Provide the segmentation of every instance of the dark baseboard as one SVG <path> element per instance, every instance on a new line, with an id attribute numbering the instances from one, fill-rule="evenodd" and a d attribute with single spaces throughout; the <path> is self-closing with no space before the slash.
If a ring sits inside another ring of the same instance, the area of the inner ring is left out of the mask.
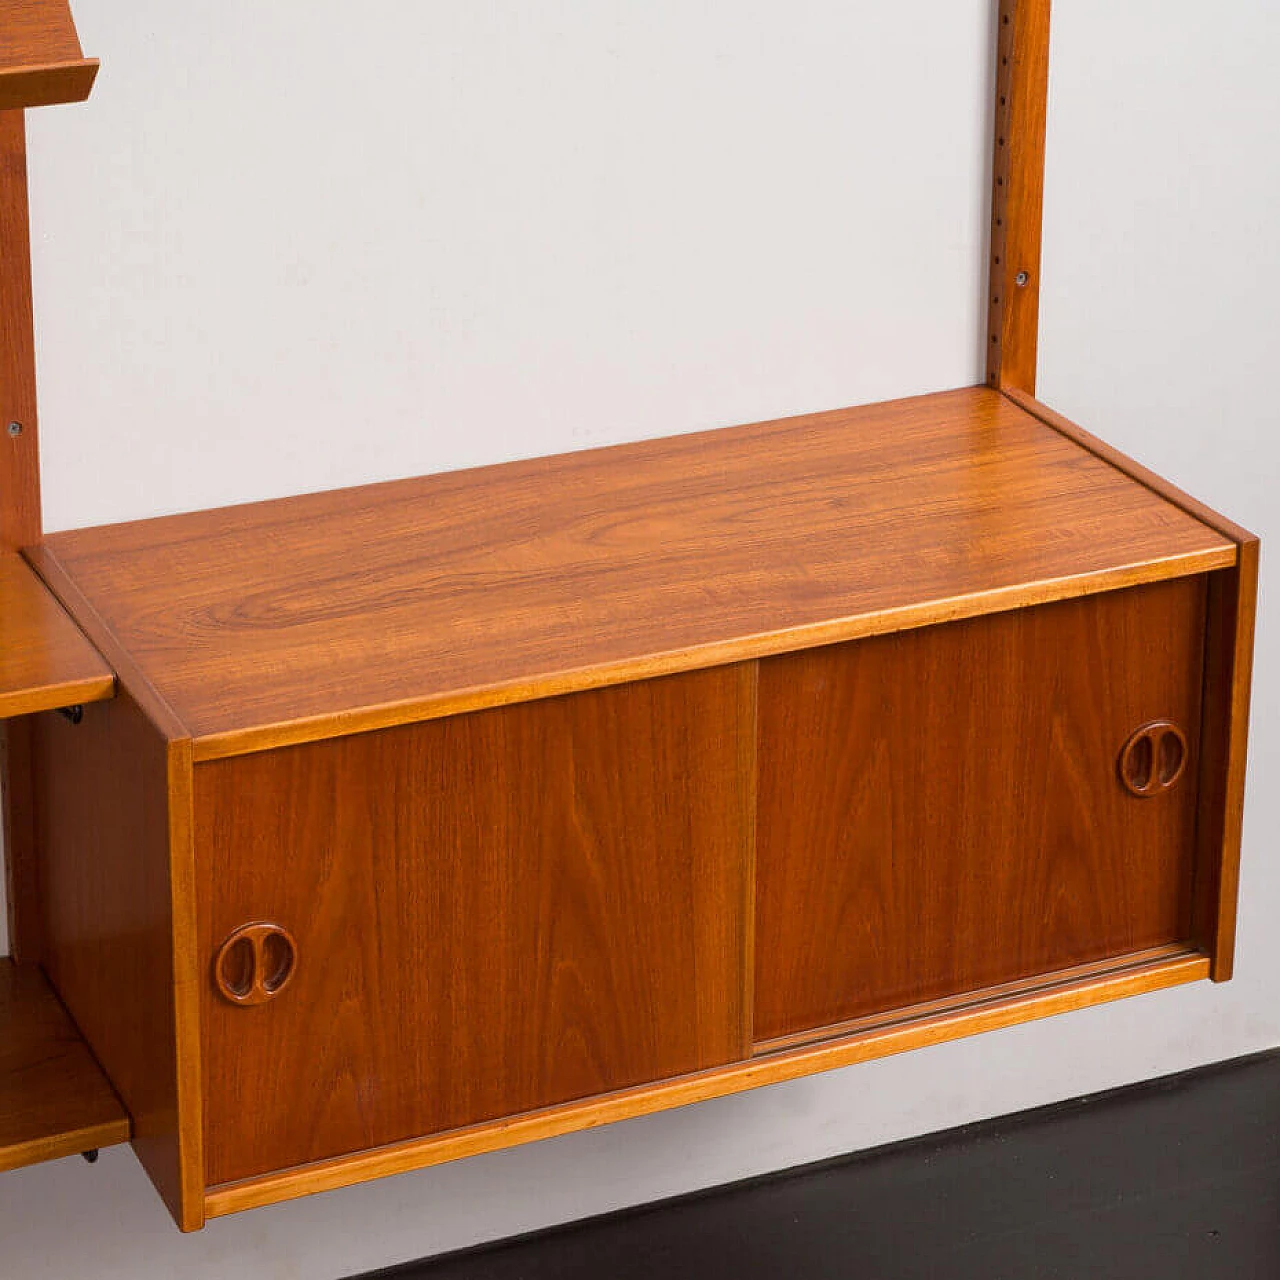
<path id="1" fill-rule="evenodd" d="M 572 1280 L 764 1280 L 1146 1280 L 1280 1280 L 1280 1049 L 620 1212 L 371 1274 L 370 1280 Z"/>

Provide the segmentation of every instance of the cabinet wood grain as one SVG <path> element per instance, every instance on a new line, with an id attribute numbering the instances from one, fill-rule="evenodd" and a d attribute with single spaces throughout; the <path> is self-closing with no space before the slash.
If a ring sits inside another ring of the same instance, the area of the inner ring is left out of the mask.
<path id="1" fill-rule="evenodd" d="M 1200 776 L 1199 843 L 1195 895 L 1195 937 L 1212 957 L 1213 980 L 1226 981 L 1232 976 L 1242 831 L 1260 545 L 1256 535 L 1203 504 L 1172 483 L 1028 395 L 1010 387 L 1005 393 L 1012 401 L 1081 446 L 1237 544 L 1237 565 L 1209 575 L 1204 705 Z"/>
<path id="2" fill-rule="evenodd" d="M 842 411 L 216 511 L 52 535 L 45 544 L 192 735 L 199 760 L 783 651 L 1235 564 L 1236 545 L 991 389 L 980 387 Z"/>
<path id="3" fill-rule="evenodd" d="M 208 1181 L 218 1183 L 728 1063 L 746 1052 L 747 790 L 739 763 L 742 739 L 750 736 L 751 670 L 728 667 L 197 766 L 196 781 L 201 951 L 210 969 L 204 986 L 205 1144 Z M 271 921 L 290 932 L 297 968 L 278 995 L 252 1008 L 228 1002 L 213 982 L 213 958 L 232 931 L 251 921 Z"/>
<path id="4" fill-rule="evenodd" d="M 1154 720 L 1172 720 L 1183 730 L 1194 762 L 1199 736 L 1205 604 L 1205 580 L 1190 578 L 770 659 L 759 668 L 759 782 L 755 1037 L 765 1040 L 1058 969 L 1190 939 L 1196 817 L 1195 769 L 1188 766 L 1176 786 L 1151 798 L 1136 798 L 1119 783 L 1117 759 L 1132 731 Z"/>

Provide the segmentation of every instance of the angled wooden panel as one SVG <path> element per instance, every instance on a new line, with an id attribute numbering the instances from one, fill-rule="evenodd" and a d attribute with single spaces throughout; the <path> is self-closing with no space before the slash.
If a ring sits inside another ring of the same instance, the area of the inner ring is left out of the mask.
<path id="1" fill-rule="evenodd" d="M 130 1130 L 127 1114 L 76 1029 L 38 969 L 0 958 L 0 1171 L 128 1141 Z"/>
<path id="2" fill-rule="evenodd" d="M 98 68 L 97 60 L 84 58 L 70 9 L 65 0 L 0 0 L 0 111 L 83 100 L 89 96 Z"/>
<path id="3" fill-rule="evenodd" d="M 852 643 L 760 663 L 756 1039 L 770 1039 L 1080 964 L 1190 940 L 1206 584 L 1196 577 Z M 1181 777 L 1168 791 L 1139 797 L 1121 784 L 1119 753 L 1137 729 L 1154 721 L 1173 721 L 1186 741 Z"/>
<path id="4" fill-rule="evenodd" d="M 690 1072 L 743 1058 L 747 1053 L 745 900 L 748 880 L 749 777 L 739 765 L 743 738 L 749 738 L 751 671 L 729 667 L 210 763 L 195 770 L 201 947 L 204 958 L 205 1151 L 211 1185 Z M 256 1004 L 230 1003 L 215 986 L 213 963 L 227 937 L 254 921 L 279 925 L 292 936 L 297 969 L 276 996 Z"/>
<path id="5" fill-rule="evenodd" d="M 114 691 L 114 673 L 30 567 L 15 553 L 0 552 L 0 719 L 110 698 Z"/>

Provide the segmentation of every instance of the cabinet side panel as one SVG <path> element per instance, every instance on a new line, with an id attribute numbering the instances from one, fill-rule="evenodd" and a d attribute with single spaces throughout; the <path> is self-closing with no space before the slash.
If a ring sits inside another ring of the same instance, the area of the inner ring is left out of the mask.
<path id="1" fill-rule="evenodd" d="M 1216 982 L 1230 979 L 1233 970 L 1259 556 L 1258 539 L 1248 538 L 1241 543 L 1238 566 L 1209 575 L 1201 770 L 1194 936 L 1213 960 L 1212 977 Z"/>
<path id="2" fill-rule="evenodd" d="M 171 825 L 181 826 L 181 814 L 172 813 L 169 797 L 172 747 L 123 689 L 113 701 L 85 706 L 83 721 L 76 726 L 54 712 L 33 717 L 33 775 L 47 974 L 130 1112 L 136 1152 L 179 1224 L 188 1229 L 199 1225 L 199 1196 L 181 1154 L 170 857 Z"/>
<path id="3" fill-rule="evenodd" d="M 1205 582 L 1197 577 L 863 641 L 764 662 L 760 670 L 760 795 L 756 957 L 756 1038 L 774 1038 L 1190 938 Z M 1135 730 L 1164 719 L 1182 728 L 1188 748 L 1182 775 L 1167 791 L 1139 798 L 1121 785 L 1117 758 Z"/>
<path id="4" fill-rule="evenodd" d="M 729 1063 L 744 1056 L 749 778 L 740 748 L 751 727 L 750 683 L 738 668 L 728 667 L 197 765 L 195 777 L 201 945 L 204 959 L 205 1145 L 209 1183 L 215 1184 Z M 283 926 L 296 943 L 296 970 L 279 994 L 253 1007 L 230 1003 L 214 985 L 214 957 L 233 931 L 258 920 Z"/>

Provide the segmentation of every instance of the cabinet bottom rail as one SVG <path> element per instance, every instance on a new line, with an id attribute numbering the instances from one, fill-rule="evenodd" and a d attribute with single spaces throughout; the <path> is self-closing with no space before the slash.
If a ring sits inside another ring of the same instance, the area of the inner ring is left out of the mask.
<path id="1" fill-rule="evenodd" d="M 1209 978 L 1210 958 L 1190 945 L 1169 945 L 998 986 L 755 1045 L 753 1056 L 721 1067 L 316 1162 L 208 1188 L 204 1200 L 205 1217 L 221 1216 L 487 1152 L 706 1100 L 1110 1001 Z"/>

